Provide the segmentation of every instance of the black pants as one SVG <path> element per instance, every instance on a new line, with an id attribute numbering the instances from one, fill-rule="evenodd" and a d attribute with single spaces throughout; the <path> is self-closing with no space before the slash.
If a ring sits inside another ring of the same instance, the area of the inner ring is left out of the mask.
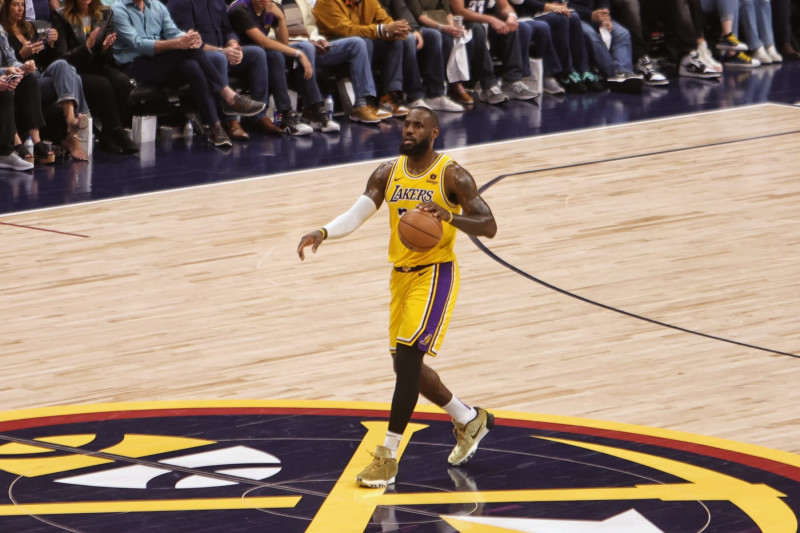
<path id="1" fill-rule="evenodd" d="M 129 78 L 120 70 L 109 66 L 99 65 L 93 66 L 80 73 L 83 85 L 84 95 L 93 117 L 97 118 L 102 125 L 103 130 L 109 131 L 123 127 L 121 118 L 132 88 Z"/>
<path id="2" fill-rule="evenodd" d="M 519 36 L 517 31 L 510 32 L 507 34 L 499 34 L 489 25 L 488 35 L 491 48 L 500 61 L 502 66 L 502 75 L 503 80 L 510 82 L 516 81 L 521 79 L 523 75 L 522 70 L 522 59 L 519 41 Z"/>
<path id="3" fill-rule="evenodd" d="M 496 79 L 493 70 L 493 64 L 489 49 L 485 46 L 486 40 L 486 32 L 483 24 L 476 22 L 465 22 L 465 27 L 472 31 L 472 38 L 466 45 L 470 68 L 471 78 L 480 82 L 482 90 L 488 88 L 496 83 Z"/>
<path id="4" fill-rule="evenodd" d="M 14 114 L 17 130 L 23 138 L 28 136 L 28 132 L 32 129 L 41 129 L 45 124 L 42 105 L 42 100 L 38 82 L 36 78 L 31 75 L 26 75 L 21 80 L 14 92 Z"/>
<path id="5" fill-rule="evenodd" d="M 14 121 L 14 92 L 10 91 L 0 91 L 0 156 L 4 156 L 8 155 L 13 151 L 14 145 L 14 136 L 16 132 L 16 127 Z"/>
<path id="6" fill-rule="evenodd" d="M 152 56 L 141 56 L 125 66 L 123 70 L 128 76 L 140 82 L 163 86 L 177 86 L 188 82 L 192 89 L 192 93 L 203 121 L 207 124 L 213 124 L 219 122 L 214 95 L 222 90 L 226 85 L 205 52 L 201 50 L 172 50 Z"/>

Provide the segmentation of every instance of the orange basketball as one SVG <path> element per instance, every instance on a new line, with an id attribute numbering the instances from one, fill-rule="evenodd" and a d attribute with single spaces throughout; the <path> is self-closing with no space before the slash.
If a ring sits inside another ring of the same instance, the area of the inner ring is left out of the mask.
<path id="1" fill-rule="evenodd" d="M 414 251 L 421 252 L 428 251 L 437 245 L 441 239 L 443 231 L 441 221 L 429 212 L 414 209 L 408 211 L 399 219 L 398 230 L 399 237 L 402 243 L 408 248 Z"/>

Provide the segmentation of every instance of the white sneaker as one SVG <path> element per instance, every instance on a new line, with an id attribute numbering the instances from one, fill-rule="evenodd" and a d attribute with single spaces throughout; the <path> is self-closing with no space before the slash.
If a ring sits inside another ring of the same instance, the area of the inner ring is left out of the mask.
<path id="1" fill-rule="evenodd" d="M 544 76 L 542 84 L 544 93 L 555 96 L 561 96 L 565 94 L 565 89 L 558 83 L 554 77 L 550 76 Z"/>
<path id="2" fill-rule="evenodd" d="M 705 62 L 700 59 L 698 51 L 692 51 L 682 59 L 679 68 L 679 76 L 706 79 L 720 78 L 721 74 L 705 64 Z"/>
<path id="3" fill-rule="evenodd" d="M 424 99 L 420 98 L 411 102 L 407 106 L 409 110 L 418 107 L 422 107 L 426 108 L 433 109 L 429 103 Z"/>
<path id="4" fill-rule="evenodd" d="M 427 99 L 428 106 L 435 111 L 456 112 L 464 112 L 464 107 L 446 96 L 438 96 L 436 97 L 431 97 Z"/>
<path id="5" fill-rule="evenodd" d="M 772 60 L 773 63 L 782 63 L 783 59 L 782 55 L 779 53 L 774 45 L 772 45 L 766 48 L 766 52 Z"/>
<path id="6" fill-rule="evenodd" d="M 763 45 L 754 51 L 751 56 L 754 59 L 759 61 L 761 65 L 771 64 L 773 59 L 768 55 Z"/>
<path id="7" fill-rule="evenodd" d="M 26 171 L 34 169 L 34 164 L 23 159 L 17 153 L 12 151 L 10 154 L 4 156 L 0 156 L 0 168 L 13 170 L 16 171 Z"/>
<path id="8" fill-rule="evenodd" d="M 698 46 L 697 51 L 699 58 L 702 62 L 704 64 L 712 70 L 719 73 L 723 72 L 723 65 L 718 61 L 714 57 L 710 49 L 709 49 L 706 41 L 702 41 Z"/>
<path id="9" fill-rule="evenodd" d="M 539 94 L 531 89 L 521 80 L 517 80 L 509 83 L 504 82 L 502 88 L 503 92 L 511 99 L 520 100 L 528 100 L 533 99 L 539 96 Z"/>

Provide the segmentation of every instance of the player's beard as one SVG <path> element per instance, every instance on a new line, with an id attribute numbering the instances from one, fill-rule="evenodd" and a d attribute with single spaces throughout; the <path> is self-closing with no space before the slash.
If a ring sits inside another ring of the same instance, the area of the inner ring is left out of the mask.
<path id="1" fill-rule="evenodd" d="M 400 145 L 399 152 L 401 155 L 405 155 L 413 158 L 420 157 L 426 153 L 430 147 L 431 139 L 427 138 L 419 141 L 409 146 L 404 145 L 402 141 Z"/>

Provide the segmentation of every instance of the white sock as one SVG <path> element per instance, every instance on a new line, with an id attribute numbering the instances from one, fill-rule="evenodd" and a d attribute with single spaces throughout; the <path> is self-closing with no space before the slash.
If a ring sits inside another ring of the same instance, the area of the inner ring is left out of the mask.
<path id="1" fill-rule="evenodd" d="M 464 425 L 474 419 L 477 415 L 477 411 L 473 408 L 468 406 L 462 402 L 454 395 L 453 395 L 452 399 L 444 406 L 441 408 L 452 417 L 455 422 Z"/>
<path id="2" fill-rule="evenodd" d="M 387 431 L 385 439 L 383 446 L 391 451 L 391 458 L 396 458 L 399 445 L 402 439 L 402 434 L 398 434 L 390 431 Z"/>

